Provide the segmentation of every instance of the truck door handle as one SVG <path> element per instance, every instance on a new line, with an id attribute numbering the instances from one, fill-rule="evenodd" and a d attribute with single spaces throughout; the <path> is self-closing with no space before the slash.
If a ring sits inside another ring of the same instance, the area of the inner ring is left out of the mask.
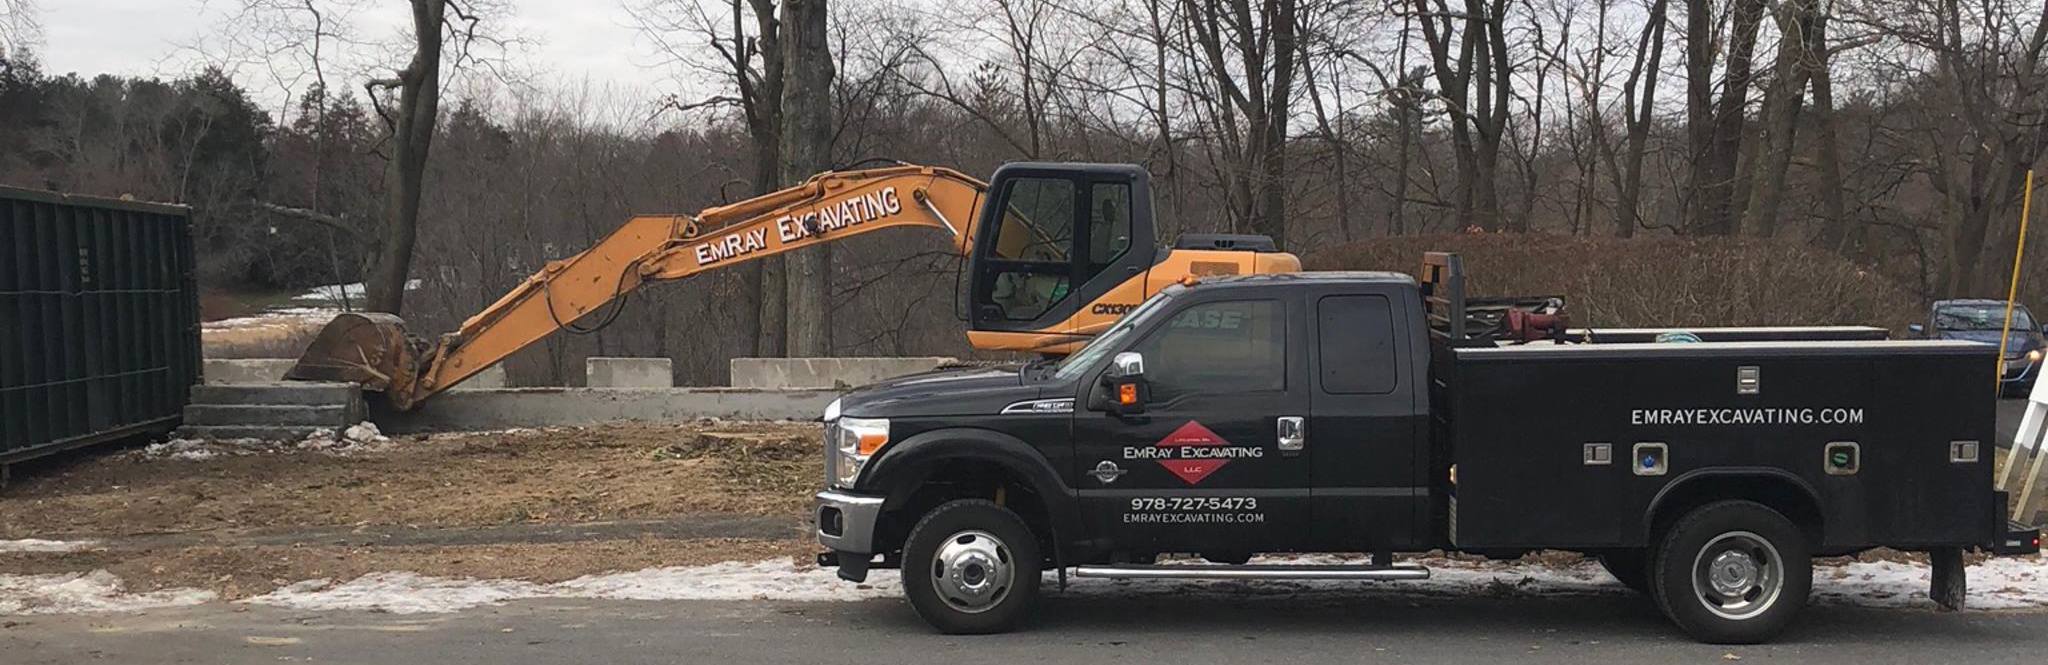
<path id="1" fill-rule="evenodd" d="M 1276 419 L 1276 425 L 1278 448 L 1282 453 L 1293 453 L 1303 450 L 1306 442 L 1304 418 L 1297 416 L 1281 416 Z"/>

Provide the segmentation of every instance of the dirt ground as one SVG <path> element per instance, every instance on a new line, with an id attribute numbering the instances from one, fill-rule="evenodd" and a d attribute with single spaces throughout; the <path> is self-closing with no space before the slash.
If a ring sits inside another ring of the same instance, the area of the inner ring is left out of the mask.
<path id="1" fill-rule="evenodd" d="M 65 467 L 25 472 L 0 497 L 0 539 L 106 536 L 234 528 L 384 524 L 419 526 L 483 525 L 522 522 L 580 522 L 712 513 L 802 516 L 812 488 L 822 480 L 819 428 L 813 424 L 729 423 L 684 426 L 624 425 L 398 437 L 381 449 L 335 454 L 318 450 L 224 454 L 199 460 L 155 458 L 139 450 L 85 459 Z"/>
<path id="2" fill-rule="evenodd" d="M 260 594 L 290 582 L 316 578 L 347 579 L 369 572 L 403 570 L 438 576 L 510 578 L 547 582 L 603 572 L 809 554 L 813 546 L 796 538 L 766 539 L 639 537 L 558 542 L 369 546 L 312 542 L 293 545 L 235 545 L 236 535 L 338 527 L 369 529 L 571 524 L 713 516 L 766 516 L 798 523 L 807 511 L 809 496 L 822 477 L 818 426 L 805 423 L 708 422 L 696 425 L 625 425 L 399 437 L 375 445 L 309 451 L 295 446 L 221 443 L 181 446 L 179 455 L 130 450 L 26 468 L 0 496 L 0 539 L 100 540 L 109 546 L 76 552 L 0 553 L 0 572 L 27 574 L 109 570 L 138 590 L 187 586 L 212 589 L 229 598 Z M 203 535 L 206 542 L 124 547 L 121 542 L 152 542 Z"/>

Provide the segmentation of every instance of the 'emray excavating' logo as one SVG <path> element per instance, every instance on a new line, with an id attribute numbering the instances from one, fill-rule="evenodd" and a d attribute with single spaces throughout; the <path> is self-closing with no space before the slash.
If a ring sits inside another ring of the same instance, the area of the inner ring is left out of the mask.
<path id="1" fill-rule="evenodd" d="M 1262 458 L 1264 450 L 1260 447 L 1236 446 L 1198 422 L 1189 421 L 1150 447 L 1124 447 L 1123 454 L 1124 459 L 1152 459 L 1189 485 L 1196 485 L 1235 458 Z"/>

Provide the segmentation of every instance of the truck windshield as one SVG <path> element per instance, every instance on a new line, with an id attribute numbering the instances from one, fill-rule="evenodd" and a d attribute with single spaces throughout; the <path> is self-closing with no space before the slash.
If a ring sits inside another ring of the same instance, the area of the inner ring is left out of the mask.
<path id="1" fill-rule="evenodd" d="M 1108 331 L 1098 336 L 1080 350 L 1060 361 L 1055 367 L 1053 375 L 1058 380 L 1072 380 L 1102 357 L 1123 346 L 1126 340 L 1141 321 L 1152 312 L 1160 310 L 1182 287 L 1175 285 L 1166 288 L 1127 314 Z"/>
<path id="2" fill-rule="evenodd" d="M 1936 328 L 1942 330 L 1998 330 L 2005 321 L 2005 308 L 2003 304 L 1953 304 L 1943 306 L 1937 310 L 1935 317 Z M 2027 309 L 2015 306 L 2012 312 L 2011 329 L 2031 330 L 2036 327 Z"/>

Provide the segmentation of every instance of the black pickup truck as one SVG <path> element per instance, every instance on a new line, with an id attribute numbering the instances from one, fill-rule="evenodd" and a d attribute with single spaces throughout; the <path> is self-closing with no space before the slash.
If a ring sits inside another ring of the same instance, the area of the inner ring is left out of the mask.
<path id="1" fill-rule="evenodd" d="M 1736 643 L 1768 640 L 1807 603 L 1813 558 L 1884 546 L 1933 553 L 1937 600 L 1961 602 L 1962 551 L 2037 552 L 2038 532 L 2008 523 L 2006 498 L 1992 489 L 1994 348 L 1969 342 L 1871 340 L 1870 329 L 1806 329 L 1776 342 L 1753 329 L 1721 334 L 1621 335 L 1612 343 L 1564 326 L 1556 299 L 1467 299 L 1456 255 L 1426 255 L 1421 280 L 1394 273 L 1308 273 L 1204 279 L 1163 290 L 1072 356 L 1010 368 L 951 371 L 908 377 L 849 392 L 825 412 L 828 489 L 816 496 L 820 562 L 859 582 L 872 567 L 900 567 L 906 594 L 919 615 L 945 633 L 995 632 L 1015 627 L 1038 595 L 1043 572 L 1119 578 L 1404 580 L 1428 577 L 1429 570 L 1391 555 L 1442 549 L 1504 558 L 1548 548 L 1591 554 L 1698 640 Z M 1287 552 L 1368 552 L 1367 565 L 1248 565 L 1253 554 Z M 1162 562 L 1167 554 L 1199 554 L 1200 563 Z"/>

